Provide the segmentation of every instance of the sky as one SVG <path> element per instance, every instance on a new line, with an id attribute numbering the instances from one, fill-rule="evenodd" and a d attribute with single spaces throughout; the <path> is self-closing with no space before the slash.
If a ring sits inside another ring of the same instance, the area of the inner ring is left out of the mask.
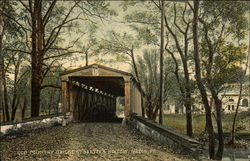
<path id="1" fill-rule="evenodd" d="M 138 10 L 138 8 L 134 8 L 132 7 L 126 12 L 125 13 L 119 5 L 124 2 L 120 1 L 110 1 L 111 8 L 117 11 L 118 15 L 118 16 L 112 18 L 107 21 L 97 21 L 99 28 L 96 35 L 99 37 L 105 38 L 106 36 L 107 31 L 112 30 L 113 30 L 120 33 L 126 32 L 131 33 L 133 34 L 134 32 L 129 28 L 128 24 L 121 23 L 122 20 L 123 22 L 123 16 L 127 14 L 128 13 L 135 11 L 133 10 Z M 76 68 L 86 65 L 85 64 L 84 56 L 77 61 L 72 62 L 68 61 L 64 63 L 64 67 L 69 69 Z M 113 63 L 105 64 L 105 65 L 121 70 L 129 72 L 130 70 L 130 66 L 126 63 L 118 62 L 120 63 Z M 89 60 L 89 64 L 96 63 L 102 63 L 100 62 L 99 62 L 97 57 L 90 57 Z M 143 50 L 142 48 L 138 50 L 136 52 L 137 55 L 141 55 Z M 249 46 L 250 46 L 250 42 L 249 40 L 250 36 L 250 32 L 249 35 L 246 40 L 246 42 L 249 42 Z M 250 10 L 248 16 L 250 23 Z M 112 58 L 107 56 L 106 59 Z M 248 67 L 248 69 L 248 75 L 250 72 Z M 87 42 L 83 42 L 83 44 L 85 43 Z"/>
<path id="2" fill-rule="evenodd" d="M 106 20 L 102 21 L 97 21 L 99 27 L 96 34 L 98 36 L 96 37 L 104 38 L 107 36 L 106 33 L 111 30 L 113 30 L 119 33 L 127 32 L 130 33 L 134 33 L 136 32 L 132 31 L 130 27 L 126 24 L 122 23 L 123 19 L 123 16 L 128 12 L 123 12 L 122 8 L 118 6 L 123 2 L 121 1 L 110 1 L 110 5 L 111 9 L 114 9 L 118 14 L 118 16 L 111 17 Z M 85 58 L 83 57 L 81 58 L 79 58 L 79 60 L 75 62 L 65 62 L 64 67 L 67 68 L 71 69 L 73 68 L 77 68 L 85 65 Z M 130 67 L 129 64 L 120 62 L 119 63 L 115 63 L 105 64 L 105 65 L 121 70 L 126 71 L 130 71 Z M 94 56 L 89 58 L 89 64 L 96 63 L 103 63 L 99 61 L 98 62 L 98 57 L 97 57 Z M 111 58 L 110 56 L 106 56 L 106 58 L 107 60 Z M 83 45 L 85 43 L 87 43 L 83 41 Z M 83 23 L 85 22 L 80 22 Z"/>

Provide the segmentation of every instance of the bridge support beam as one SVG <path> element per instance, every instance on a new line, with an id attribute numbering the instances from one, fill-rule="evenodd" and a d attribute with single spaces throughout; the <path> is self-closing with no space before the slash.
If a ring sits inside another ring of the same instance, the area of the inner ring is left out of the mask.
<path id="1" fill-rule="evenodd" d="M 69 82 L 65 81 L 62 81 L 61 85 L 62 93 L 61 92 L 62 96 L 61 94 L 62 100 L 61 98 L 62 102 L 62 112 L 68 112 L 70 111 L 69 106 L 69 99 L 70 101 L 69 92 Z"/>
<path id="2" fill-rule="evenodd" d="M 124 89 L 125 93 L 125 107 L 124 111 L 125 117 L 128 117 L 130 114 L 130 110 L 131 106 L 130 108 L 131 104 L 131 81 L 129 80 L 125 80 L 125 88 L 124 86 L 125 90 Z"/>

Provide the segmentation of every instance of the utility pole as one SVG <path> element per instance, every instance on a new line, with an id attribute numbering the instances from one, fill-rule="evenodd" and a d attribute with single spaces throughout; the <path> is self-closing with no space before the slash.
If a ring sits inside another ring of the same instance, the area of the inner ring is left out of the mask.
<path id="1" fill-rule="evenodd" d="M 160 53 L 160 95 L 159 102 L 160 100 L 159 107 L 159 124 L 163 125 L 163 106 L 164 84 L 163 78 L 164 74 L 164 63 L 163 65 L 164 58 L 163 56 L 164 52 L 164 15 L 165 17 L 164 8 L 164 0 L 161 0 L 161 36 Z"/>

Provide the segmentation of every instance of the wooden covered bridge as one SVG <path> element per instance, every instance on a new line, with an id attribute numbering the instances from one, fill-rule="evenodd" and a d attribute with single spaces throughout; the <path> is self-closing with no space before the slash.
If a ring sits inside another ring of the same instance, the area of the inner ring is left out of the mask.
<path id="1" fill-rule="evenodd" d="M 143 115 L 142 114 L 142 107 L 141 105 L 142 91 L 139 87 L 137 82 L 131 73 L 129 73 L 97 64 L 93 64 L 91 65 L 76 69 L 67 71 L 61 74 L 62 103 L 62 108 L 63 112 L 69 112 L 73 116 L 73 120 L 78 121 L 109 121 L 116 118 L 116 98 L 120 96 L 120 97 L 124 97 L 125 100 L 124 113 L 127 118 L 130 114 L 135 113 L 139 116 Z"/>

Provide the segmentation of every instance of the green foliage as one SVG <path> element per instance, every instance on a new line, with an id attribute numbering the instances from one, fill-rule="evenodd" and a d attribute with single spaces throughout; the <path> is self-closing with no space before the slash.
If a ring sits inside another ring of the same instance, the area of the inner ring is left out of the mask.
<path id="1" fill-rule="evenodd" d="M 41 115 L 47 114 L 56 113 L 58 109 L 61 96 L 61 92 L 60 88 L 61 84 L 60 79 L 60 72 L 61 74 L 64 70 L 62 66 L 59 62 L 57 62 L 53 65 L 57 67 L 52 68 L 54 69 L 49 70 L 46 76 L 43 80 L 43 85 L 52 85 L 49 87 L 45 88 L 42 90 L 40 98 L 41 98 Z"/>
<path id="2" fill-rule="evenodd" d="M 248 3 L 243 1 L 202 1 L 201 6 L 203 10 L 204 14 L 203 13 L 204 19 L 209 19 L 211 25 L 211 29 L 215 29 L 220 25 L 223 23 L 227 23 L 227 32 L 231 34 L 233 36 L 239 39 L 243 39 L 246 35 L 248 26 L 247 13 L 249 9 Z"/>
<path id="3" fill-rule="evenodd" d="M 132 54 L 133 51 L 134 53 L 134 50 L 139 48 L 141 46 L 141 42 L 136 39 L 133 35 L 126 32 L 122 33 L 118 33 L 114 31 L 109 31 L 107 34 L 107 38 L 102 40 L 98 41 L 98 45 L 97 48 L 99 49 L 98 52 L 105 56 L 107 55 L 112 56 L 111 60 L 121 62 L 128 62 L 130 65 Z"/>
<path id="4" fill-rule="evenodd" d="M 152 119 L 152 115 L 156 115 L 157 110 L 158 112 L 159 104 L 159 80 L 160 76 L 159 67 L 159 50 L 155 49 L 150 49 L 152 50 L 144 50 L 142 56 L 138 56 L 136 66 L 137 66 L 139 78 L 143 89 L 145 93 L 145 101 L 146 101 L 145 105 L 147 116 Z M 164 63 L 169 65 L 165 65 L 164 70 L 164 103 L 167 101 L 175 99 L 176 100 L 181 98 L 180 92 L 177 84 L 176 79 L 173 73 L 174 67 L 171 59 L 167 58 L 164 61 Z M 134 72 L 132 68 L 132 73 L 136 72 L 135 71 Z"/>
<path id="5" fill-rule="evenodd" d="M 219 91 L 220 91 L 222 87 L 226 84 L 235 83 L 242 79 L 243 75 L 243 70 L 241 66 L 242 62 L 245 60 L 247 47 L 243 44 L 236 46 L 232 43 L 230 43 L 226 44 L 225 42 L 221 42 L 217 47 L 217 49 L 215 53 L 214 54 L 214 60 L 212 69 L 211 80 L 210 86 L 212 86 Z M 207 69 L 209 66 L 208 61 L 208 57 L 203 58 L 203 64 Z M 209 55 L 207 50 L 203 48 L 201 51 L 203 55 Z M 207 79 L 206 77 L 206 73 L 204 73 L 205 78 Z"/>
<path id="6" fill-rule="evenodd" d="M 158 97 L 158 93 L 159 87 L 158 85 L 159 81 L 159 56 L 158 52 L 160 51 L 153 49 L 155 50 L 144 50 L 143 57 L 138 57 L 138 72 L 140 76 L 140 80 L 142 81 L 143 88 L 144 88 L 146 93 L 150 93 L 156 97 Z M 155 94 L 152 94 L 153 93 Z"/>
<path id="7" fill-rule="evenodd" d="M 144 89 L 146 101 L 145 105 L 146 113 L 149 119 L 150 119 L 154 120 L 156 115 L 154 111 L 158 112 L 159 104 L 159 57 L 158 50 L 153 49 L 155 50 L 144 50 L 143 55 L 143 57 L 138 57 L 138 62 L 137 66 L 138 70 L 139 78 L 141 82 L 142 88 Z"/>
<path id="8" fill-rule="evenodd" d="M 153 5 L 146 2 L 142 3 L 133 4 L 137 7 L 141 9 L 139 10 L 134 10 L 126 15 L 125 14 L 124 20 L 128 23 L 132 30 L 136 32 L 136 38 L 142 42 L 143 44 L 150 45 L 159 45 L 160 29 L 160 12 L 157 12 L 156 7 Z"/>
<path id="9" fill-rule="evenodd" d="M 247 31 L 247 16 L 248 6 L 246 2 L 239 1 L 235 2 L 225 1 L 202 1 L 201 5 L 202 11 L 200 18 L 201 25 L 200 30 L 202 31 L 200 35 L 201 37 L 201 47 L 202 65 L 204 69 L 203 75 L 206 80 L 210 80 L 207 86 L 211 87 L 218 92 L 225 88 L 225 85 L 238 82 L 243 78 L 243 72 L 242 65 L 246 57 L 247 50 L 247 46 L 244 42 L 246 37 Z M 213 58 L 212 62 L 208 61 Z M 208 73 L 211 71 L 211 74 Z"/>

